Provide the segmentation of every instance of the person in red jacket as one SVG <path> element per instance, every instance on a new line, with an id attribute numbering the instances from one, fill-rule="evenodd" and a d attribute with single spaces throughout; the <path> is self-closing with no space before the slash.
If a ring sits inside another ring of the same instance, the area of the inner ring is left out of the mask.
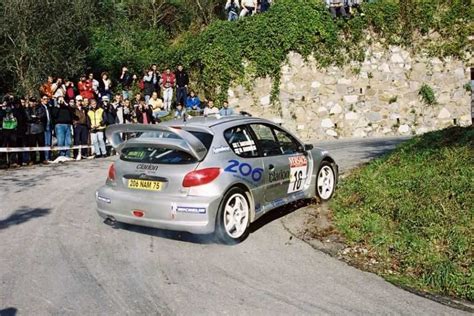
<path id="1" fill-rule="evenodd" d="M 90 80 L 86 80 L 86 76 L 84 75 L 83 74 L 80 78 L 80 82 L 79 80 L 78 85 L 79 94 L 85 99 L 94 99 L 94 93 L 92 83 Z"/>
<path id="2" fill-rule="evenodd" d="M 176 83 L 176 79 L 175 74 L 171 72 L 171 71 L 168 67 L 165 72 L 164 71 L 161 77 L 161 85 L 163 93 L 164 105 L 164 110 L 169 112 L 171 109 L 171 105 L 173 97 L 173 91 Z"/>

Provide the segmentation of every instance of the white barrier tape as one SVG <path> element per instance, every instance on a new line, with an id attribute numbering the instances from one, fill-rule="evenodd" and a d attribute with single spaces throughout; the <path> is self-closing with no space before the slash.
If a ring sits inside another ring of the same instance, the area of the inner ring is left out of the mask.
<path id="1" fill-rule="evenodd" d="M 65 150 L 80 149 L 93 148 L 93 146 L 87 145 L 75 145 L 77 146 L 66 147 L 68 146 L 56 147 L 46 147 L 48 146 L 40 147 L 0 147 L 0 153 L 4 153 L 23 152 L 46 151 L 54 151 Z M 110 147 L 112 145 L 107 144 L 106 147 Z"/>

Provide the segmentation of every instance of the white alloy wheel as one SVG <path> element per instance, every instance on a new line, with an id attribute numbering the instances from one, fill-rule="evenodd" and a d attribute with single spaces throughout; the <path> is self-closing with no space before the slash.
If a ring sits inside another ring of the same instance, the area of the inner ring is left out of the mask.
<path id="1" fill-rule="evenodd" d="M 335 185 L 335 175 L 333 170 L 329 163 L 323 163 L 318 173 L 317 180 L 317 188 L 316 186 L 318 196 L 324 201 L 326 201 L 330 199 L 334 191 Z"/>
<path id="2" fill-rule="evenodd" d="M 237 239 L 243 236 L 247 229 L 249 220 L 249 207 L 248 203 L 246 199 L 243 195 L 239 193 L 234 193 L 231 197 L 227 199 L 224 209 L 223 213 L 223 221 L 226 233 L 233 239 Z"/>

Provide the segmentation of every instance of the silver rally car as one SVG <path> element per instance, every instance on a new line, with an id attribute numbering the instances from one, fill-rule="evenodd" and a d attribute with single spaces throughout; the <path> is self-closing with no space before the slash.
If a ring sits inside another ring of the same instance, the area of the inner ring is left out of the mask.
<path id="1" fill-rule="evenodd" d="M 338 166 L 327 151 L 303 143 L 285 129 L 267 120 L 245 116 L 220 117 L 197 117 L 184 121 L 171 121 L 157 125 L 112 125 L 105 133 L 121 157 L 109 167 L 107 183 L 96 191 L 97 213 L 109 222 L 118 222 L 200 234 L 215 233 L 223 243 L 238 243 L 247 237 L 250 224 L 269 211 L 297 200 L 316 197 L 323 201 L 329 200 L 334 192 L 338 175 Z M 123 133 L 135 133 L 139 136 L 122 142 Z"/>

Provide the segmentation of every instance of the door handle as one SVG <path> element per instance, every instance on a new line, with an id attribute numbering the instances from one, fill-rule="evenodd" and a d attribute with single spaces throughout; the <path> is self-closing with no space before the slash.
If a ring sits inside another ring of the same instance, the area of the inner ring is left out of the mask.
<path id="1" fill-rule="evenodd" d="M 271 171 L 274 171 L 275 167 L 273 164 L 269 164 L 268 168 L 270 172 Z"/>

